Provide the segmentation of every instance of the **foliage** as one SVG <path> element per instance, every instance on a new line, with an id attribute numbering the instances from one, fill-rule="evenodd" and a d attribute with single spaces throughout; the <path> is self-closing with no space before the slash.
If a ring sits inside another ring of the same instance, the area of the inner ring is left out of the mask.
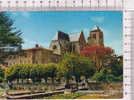
<path id="1" fill-rule="evenodd" d="M 0 65 L 0 82 L 4 81 L 4 72 L 2 68 L 1 67 Z"/>
<path id="2" fill-rule="evenodd" d="M 50 76 L 52 80 L 52 84 L 54 84 L 54 78 L 56 77 L 57 71 L 57 64 L 53 63 L 49 63 L 45 65 L 45 69 L 48 76 L 49 78 Z"/>
<path id="3" fill-rule="evenodd" d="M 14 22 L 13 21 L 7 13 L 1 12 L 0 13 L 0 47 L 3 47 L 8 45 L 14 47 L 14 46 L 20 48 L 21 48 L 21 45 L 23 42 L 21 35 L 22 33 L 21 31 L 16 29 L 17 28 L 13 26 Z M 9 54 L 10 53 L 4 53 L 0 54 L 0 63 L 2 64 L 6 64 L 5 59 Z M 1 49 L 0 51 L 1 53 Z"/>
<path id="4" fill-rule="evenodd" d="M 108 47 L 100 46 L 88 46 L 84 48 L 81 52 L 82 55 L 88 57 L 90 57 L 94 63 L 97 71 L 100 72 L 101 69 L 106 66 L 106 65 L 110 60 L 110 59 L 114 52 L 114 50 Z"/>
<path id="5" fill-rule="evenodd" d="M 115 76 L 119 76 L 123 74 L 123 59 L 120 55 L 120 57 L 113 57 L 111 61 L 108 66 L 109 66 L 109 70 L 111 71 L 111 75 L 112 74 Z"/>
<path id="6" fill-rule="evenodd" d="M 28 79 L 30 78 L 33 82 L 40 82 L 42 78 L 46 78 L 51 77 L 53 80 L 56 75 L 57 69 L 57 65 L 53 63 L 49 63 L 47 64 L 21 64 L 10 66 L 6 69 L 5 74 L 5 79 L 11 82 L 17 79 L 23 79 L 21 80 Z"/>
<path id="7" fill-rule="evenodd" d="M 70 94 L 64 94 L 54 95 L 46 97 L 44 98 L 47 99 L 74 99 L 81 96 L 88 94 L 86 93 L 74 93 Z"/>
<path id="8" fill-rule="evenodd" d="M 116 76 L 110 72 L 106 69 L 101 70 L 98 74 L 98 72 L 94 74 L 94 77 L 93 75 L 92 80 L 96 80 L 97 81 L 111 83 L 109 82 L 114 82 L 123 81 L 123 74 L 121 74 L 118 76 Z"/>
<path id="9" fill-rule="evenodd" d="M 60 63 L 58 68 L 60 75 L 65 77 L 66 80 L 66 84 L 69 84 L 69 81 L 72 77 L 73 75 L 75 78 L 77 84 L 80 80 L 81 76 L 85 76 L 85 78 L 89 78 L 93 75 L 95 71 L 93 70 L 95 70 L 92 63 L 91 62 L 89 58 L 84 57 L 72 54 L 68 54 L 64 55 L 63 59 Z"/>
<path id="10" fill-rule="evenodd" d="M 20 37 L 21 33 L 21 31 L 20 30 L 16 30 L 16 27 L 13 27 L 13 21 L 6 13 L 0 12 L 0 45 L 10 44 L 15 45 L 19 43 L 20 45 L 22 42 L 22 38 Z"/>

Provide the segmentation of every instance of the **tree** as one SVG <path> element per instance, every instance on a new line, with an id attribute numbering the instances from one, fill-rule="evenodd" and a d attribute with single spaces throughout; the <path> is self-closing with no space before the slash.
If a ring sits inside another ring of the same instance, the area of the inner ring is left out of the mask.
<path id="1" fill-rule="evenodd" d="M 110 59 L 114 52 L 114 50 L 108 47 L 100 46 L 88 46 L 84 48 L 81 52 L 81 54 L 87 57 L 90 57 L 94 63 L 96 67 L 96 69 L 99 73 L 100 71 L 103 67 L 107 66 L 107 65 L 110 61 Z"/>
<path id="2" fill-rule="evenodd" d="M 82 74 L 84 77 L 85 75 L 85 79 L 87 79 L 91 77 L 92 77 L 95 72 L 95 68 L 90 58 L 81 56 L 80 58 L 79 56 L 80 60 L 79 62 L 81 63 L 78 65 L 82 66 L 82 72 L 83 70 Z"/>
<path id="3" fill-rule="evenodd" d="M 113 74 L 115 76 L 119 76 L 123 74 L 123 57 L 122 56 L 116 57 L 118 56 L 114 56 L 113 58 L 112 56 L 112 59 L 108 66 L 109 66 L 109 69 L 112 75 Z"/>
<path id="4" fill-rule="evenodd" d="M 45 67 L 46 73 L 48 76 L 49 77 L 52 79 L 52 85 L 54 85 L 54 80 L 56 76 L 57 72 L 57 64 L 53 63 L 47 63 L 49 64 L 45 64 Z"/>
<path id="5" fill-rule="evenodd" d="M 100 72 L 96 72 L 92 78 L 92 80 L 98 81 L 101 82 L 107 82 L 107 70 L 106 69 L 102 69 Z"/>
<path id="6" fill-rule="evenodd" d="M 81 76 L 84 76 L 86 80 L 87 83 L 87 79 L 89 79 L 92 75 L 93 77 L 93 75 L 95 72 L 95 66 L 94 68 L 93 64 L 89 58 L 81 56 L 77 56 L 76 62 L 78 63 L 77 66 L 75 66 L 73 74 L 75 77 L 77 87 L 78 89 L 78 83 L 80 82 L 81 78 Z"/>
<path id="7" fill-rule="evenodd" d="M 72 69 L 76 67 L 73 67 L 78 65 L 78 63 L 76 61 L 76 57 L 74 55 L 70 54 L 65 54 L 63 57 L 62 61 L 59 63 L 58 70 L 60 72 L 57 72 L 61 75 L 59 76 L 63 76 L 65 78 L 66 82 L 65 85 L 66 83 L 66 88 L 70 88 L 70 84 L 69 81 L 72 77 L 74 72 L 74 69 Z"/>
<path id="8" fill-rule="evenodd" d="M 4 71 L 1 67 L 0 65 L 0 82 L 3 82 L 4 78 Z"/>
<path id="9" fill-rule="evenodd" d="M 1 12 L 0 15 L 0 45 L 12 44 L 13 45 L 21 44 L 22 42 L 22 38 L 19 36 L 22 34 L 20 30 L 16 30 L 16 27 L 13 27 L 13 20 L 10 18 L 9 17 L 6 13 Z"/>
<path id="10" fill-rule="evenodd" d="M 63 59 L 60 63 L 58 67 L 58 70 L 62 77 L 63 76 L 64 76 L 66 80 L 66 84 L 68 87 L 68 88 L 70 87 L 69 83 L 70 85 L 69 81 L 72 77 L 73 75 L 75 78 L 75 79 L 77 87 L 78 87 L 78 82 L 80 82 L 80 80 L 81 76 L 85 76 L 85 78 L 89 78 L 93 75 L 94 71 L 93 65 L 92 64 L 90 60 L 88 59 L 90 58 L 80 56 L 78 55 L 71 54 L 68 54 L 64 55 Z"/>
<path id="11" fill-rule="evenodd" d="M 42 66 L 40 65 L 36 65 L 32 64 L 32 68 L 30 70 L 30 78 L 31 78 L 33 82 L 41 82 L 41 77 L 42 79 L 41 75 L 42 77 Z"/>
<path id="12" fill-rule="evenodd" d="M 20 68 L 23 68 L 19 65 L 15 65 L 11 66 L 10 65 L 7 69 L 6 67 L 5 74 L 5 79 L 10 82 L 11 82 L 16 79 L 19 79 L 20 77 L 20 73 L 19 75 L 20 70 L 23 70 Z"/>
<path id="13" fill-rule="evenodd" d="M 4 47 L 8 45 L 9 46 L 21 48 L 21 43 L 22 45 L 23 41 L 21 37 L 22 32 L 21 31 L 16 29 L 17 28 L 13 26 L 14 22 L 13 21 L 9 16 L 7 13 L 1 12 L 0 13 L 0 47 Z M 1 53 L 2 50 L 0 50 L 0 62 L 1 64 L 5 64 L 4 59 L 10 54 L 8 53 Z"/>
<path id="14" fill-rule="evenodd" d="M 30 74 L 31 69 L 33 68 L 33 64 L 20 64 L 21 67 L 21 70 L 19 71 L 20 77 L 22 79 L 22 83 L 23 83 L 23 80 L 27 79 L 28 80 L 29 78 L 31 78 L 32 75 Z M 31 75 L 31 76 L 30 76 Z"/>

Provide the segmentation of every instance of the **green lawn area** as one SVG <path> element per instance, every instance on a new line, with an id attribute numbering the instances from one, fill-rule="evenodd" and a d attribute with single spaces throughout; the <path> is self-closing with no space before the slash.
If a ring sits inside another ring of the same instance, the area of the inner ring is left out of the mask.
<path id="1" fill-rule="evenodd" d="M 82 96 L 81 96 L 76 99 L 118 99 L 123 98 L 123 94 L 119 94 L 109 95 L 95 94 L 90 94 Z"/>
<path id="2" fill-rule="evenodd" d="M 74 93 L 70 94 L 63 94 L 55 95 L 42 98 L 44 99 L 74 99 L 81 96 L 86 95 L 88 94 L 86 93 Z"/>
<path id="3" fill-rule="evenodd" d="M 70 94 L 63 94 L 55 95 L 42 98 L 45 99 L 116 99 L 123 98 L 123 94 L 107 95 L 99 94 L 95 94 L 81 93 L 74 93 Z"/>

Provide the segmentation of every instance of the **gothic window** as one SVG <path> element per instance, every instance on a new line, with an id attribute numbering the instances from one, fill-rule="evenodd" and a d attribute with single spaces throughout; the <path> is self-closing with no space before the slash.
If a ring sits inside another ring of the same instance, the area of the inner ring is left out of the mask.
<path id="1" fill-rule="evenodd" d="M 54 44 L 53 49 L 56 49 L 58 47 L 55 45 Z"/>
<path id="2" fill-rule="evenodd" d="M 96 39 L 96 34 L 93 34 L 93 38 Z"/>

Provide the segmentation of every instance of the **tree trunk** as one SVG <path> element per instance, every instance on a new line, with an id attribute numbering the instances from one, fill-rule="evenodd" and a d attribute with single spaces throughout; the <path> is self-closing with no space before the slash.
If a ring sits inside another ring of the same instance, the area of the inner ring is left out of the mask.
<path id="1" fill-rule="evenodd" d="M 70 84 L 69 79 L 66 79 L 65 86 L 65 88 L 70 88 Z"/>
<path id="2" fill-rule="evenodd" d="M 47 85 L 47 78 L 45 78 L 45 82 Z"/>
<path id="3" fill-rule="evenodd" d="M 52 90 L 55 88 L 54 83 L 54 78 L 52 78 Z"/>

